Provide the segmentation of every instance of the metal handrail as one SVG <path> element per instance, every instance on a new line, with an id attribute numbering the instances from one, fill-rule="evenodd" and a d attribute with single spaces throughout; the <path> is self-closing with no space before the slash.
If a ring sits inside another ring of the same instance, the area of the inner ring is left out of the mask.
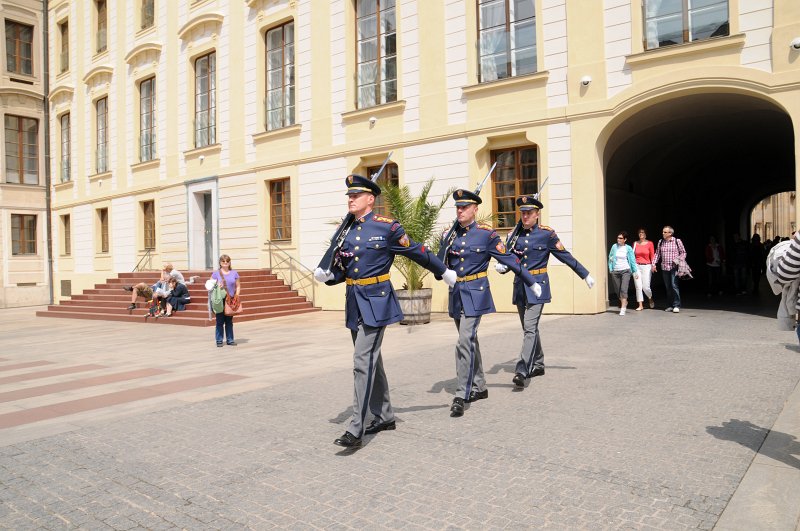
<path id="1" fill-rule="evenodd" d="M 153 249 L 148 248 L 145 253 L 144 255 L 139 261 L 134 268 L 132 272 L 135 272 L 144 270 L 144 268 L 140 268 L 141 263 L 147 259 L 147 260 L 146 264 L 150 265 L 152 257 L 151 256 L 151 252 Z"/>
<path id="2" fill-rule="evenodd" d="M 269 269 L 279 275 L 290 287 L 303 295 L 314 305 L 315 301 L 315 283 L 313 271 L 294 258 L 278 245 L 274 242 L 269 240 L 265 242 L 267 249 L 269 260 Z"/>

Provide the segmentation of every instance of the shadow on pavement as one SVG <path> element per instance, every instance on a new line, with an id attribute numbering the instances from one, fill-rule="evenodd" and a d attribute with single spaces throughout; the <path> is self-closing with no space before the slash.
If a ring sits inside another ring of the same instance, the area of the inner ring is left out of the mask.
<path id="1" fill-rule="evenodd" d="M 722 426 L 707 426 L 706 431 L 718 439 L 733 441 L 754 451 L 800 470 L 800 460 L 794 455 L 800 455 L 800 442 L 792 435 L 760 427 L 750 422 L 732 418 L 730 422 L 723 422 Z M 768 444 L 764 444 L 768 434 L 772 437 Z"/>

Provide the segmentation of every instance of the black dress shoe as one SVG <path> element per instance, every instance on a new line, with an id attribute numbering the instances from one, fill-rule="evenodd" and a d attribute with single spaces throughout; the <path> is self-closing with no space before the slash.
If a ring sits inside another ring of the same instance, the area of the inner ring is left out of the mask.
<path id="1" fill-rule="evenodd" d="M 512 380 L 512 381 L 516 387 L 520 388 L 524 388 L 525 384 L 525 378 L 522 374 L 516 373 Z"/>
<path id="2" fill-rule="evenodd" d="M 475 401 L 488 398 L 488 389 L 485 389 L 485 390 L 477 392 L 475 391 L 471 391 L 468 398 L 467 402 L 475 402 Z"/>
<path id="3" fill-rule="evenodd" d="M 126 291 L 131 292 L 133 291 L 133 287 L 131 286 L 123 286 L 122 289 Z"/>
<path id="4" fill-rule="evenodd" d="M 364 433 L 369 435 L 378 433 L 385 430 L 396 430 L 396 423 L 394 420 L 386 422 L 379 422 L 378 419 L 373 419 L 371 423 L 367 426 Z"/>
<path id="5" fill-rule="evenodd" d="M 464 399 L 458 397 L 453 399 L 453 402 L 451 408 L 450 417 L 458 417 L 463 416 L 464 412 Z"/>
<path id="6" fill-rule="evenodd" d="M 534 368 L 530 375 L 531 378 L 539 376 L 543 376 L 545 373 L 545 369 L 543 366 L 539 366 Z"/>
<path id="7" fill-rule="evenodd" d="M 137 307 L 135 303 L 131 303 L 128 307 L 127 309 L 129 310 L 133 310 Z"/>
<path id="8" fill-rule="evenodd" d="M 349 448 L 360 447 L 362 443 L 361 438 L 353 435 L 349 432 L 345 432 L 343 436 L 335 440 L 334 444 L 344 447 Z"/>

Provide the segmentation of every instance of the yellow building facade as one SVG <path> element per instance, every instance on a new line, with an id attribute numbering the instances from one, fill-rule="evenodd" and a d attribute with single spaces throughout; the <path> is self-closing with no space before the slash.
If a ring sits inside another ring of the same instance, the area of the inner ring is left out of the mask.
<path id="1" fill-rule="evenodd" d="M 46 304 L 50 300 L 48 264 L 47 168 L 44 145 L 47 122 L 45 115 L 46 70 L 44 56 L 44 13 L 42 1 L 28 0 L 4 2 L 0 11 L 5 37 L 2 44 L 6 61 L 0 77 L 0 109 L 3 115 L 2 174 L 0 181 L 0 276 L 2 283 L 0 290 L 0 308 Z"/>
<path id="2" fill-rule="evenodd" d="M 336 220 L 346 214 L 343 177 L 379 166 L 389 152 L 398 182 L 415 190 L 434 177 L 434 196 L 455 187 L 474 188 L 495 160 L 499 168 L 482 192 L 484 214 L 495 213 L 501 232 L 514 224 L 513 196 L 542 189 L 542 222 L 554 228 L 564 244 L 600 282 L 593 291 L 556 259 L 549 264 L 555 298 L 546 310 L 561 313 L 604 312 L 607 302 L 606 264 L 611 232 L 645 223 L 652 230 L 676 219 L 695 227 L 702 203 L 683 188 L 715 200 L 701 229 L 726 234 L 749 224 L 749 208 L 771 192 L 796 190 L 800 107 L 800 40 L 800 5 L 794 0 L 720 0 L 698 11 L 685 2 L 613 0 L 244 0 L 162 0 L 118 2 L 59 0 L 49 2 L 51 83 L 49 95 L 55 290 L 59 298 L 66 280 L 73 293 L 138 265 L 143 258 L 154 267 L 169 260 L 179 269 L 213 269 L 220 253 L 230 254 L 237 269 L 267 267 L 276 244 L 312 271 L 325 250 Z M 741 142 L 761 139 L 724 138 L 733 125 L 756 134 L 759 126 L 780 137 L 758 148 L 757 156 L 771 159 L 770 178 L 738 195 L 734 216 L 728 198 L 753 173 L 740 171 Z M 497 309 L 511 312 L 511 280 L 490 272 Z M 343 287 L 317 289 L 315 304 L 327 309 L 343 309 Z M 433 311 L 446 311 L 446 286 L 428 279 L 434 289 Z M 443 227 L 455 217 L 450 205 L 441 216 Z"/>

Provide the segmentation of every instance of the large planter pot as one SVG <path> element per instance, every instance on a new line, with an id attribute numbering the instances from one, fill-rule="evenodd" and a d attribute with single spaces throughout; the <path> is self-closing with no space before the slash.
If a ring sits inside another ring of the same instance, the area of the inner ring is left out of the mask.
<path id="1" fill-rule="evenodd" d="M 397 290 L 396 293 L 404 318 L 400 323 L 405 325 L 422 324 L 429 323 L 432 305 L 432 288 L 423 288 L 412 292 L 407 290 Z"/>

